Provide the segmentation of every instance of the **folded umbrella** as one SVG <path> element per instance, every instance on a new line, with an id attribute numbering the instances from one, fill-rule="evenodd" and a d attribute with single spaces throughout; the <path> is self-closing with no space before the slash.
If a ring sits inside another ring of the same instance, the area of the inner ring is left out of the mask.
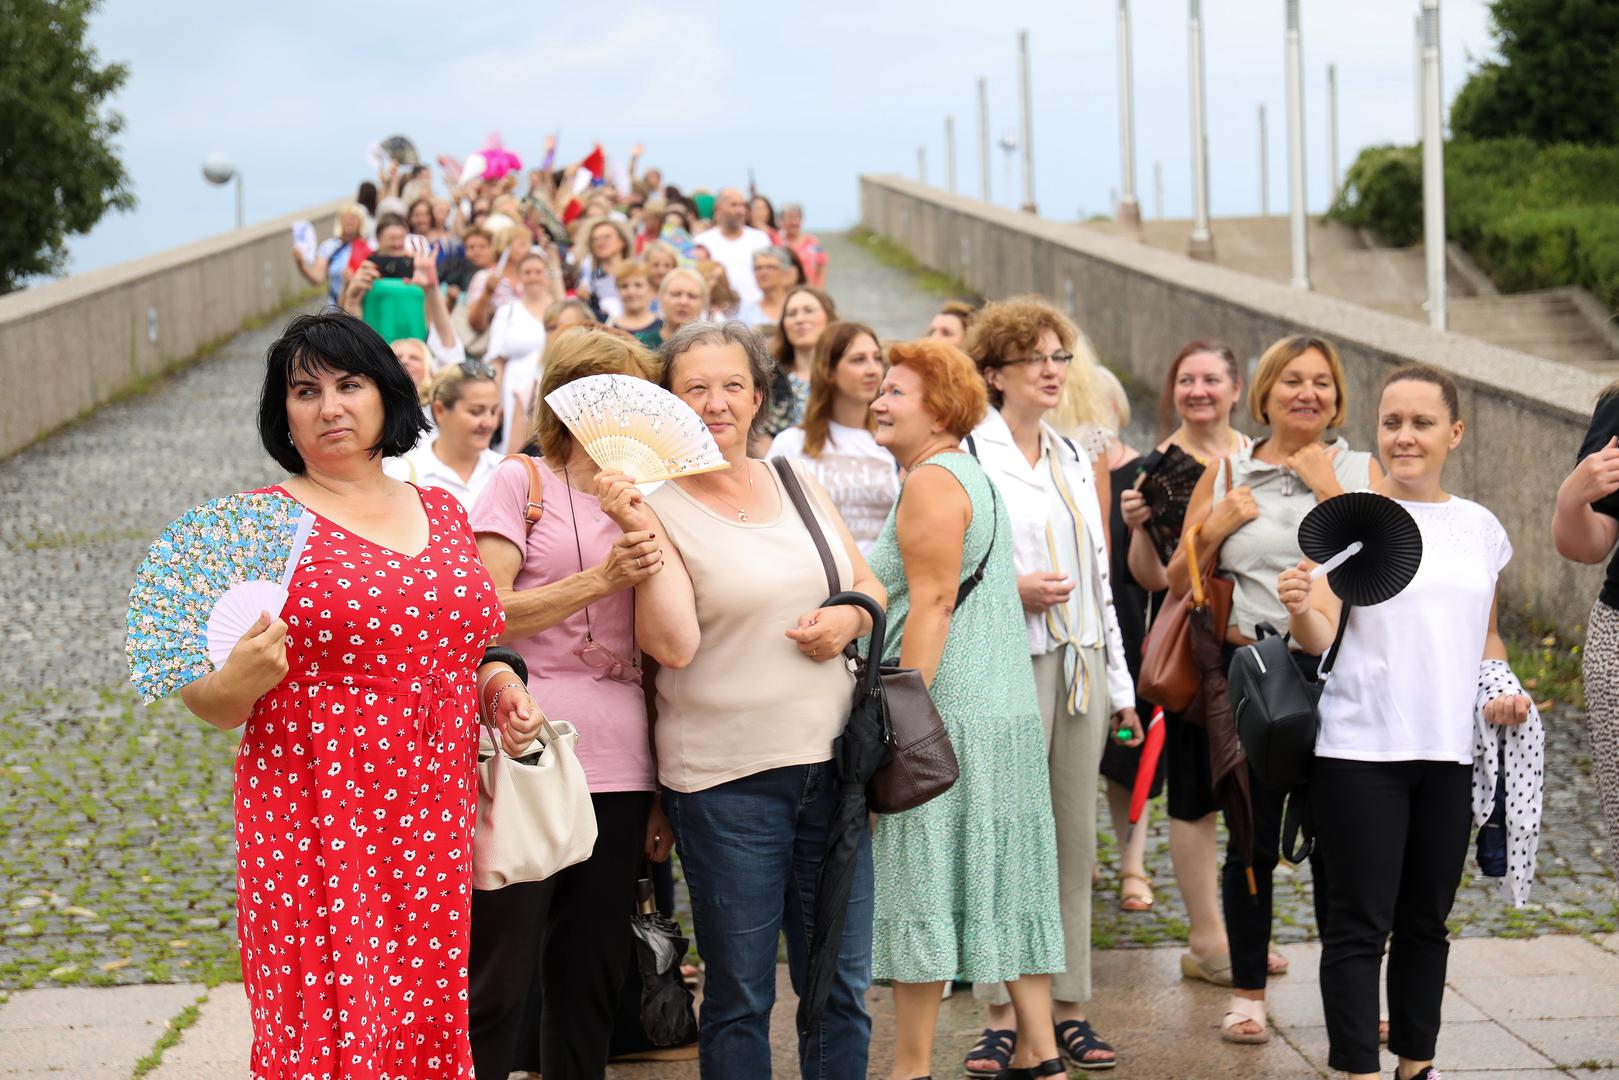
<path id="1" fill-rule="evenodd" d="M 1151 791 L 1165 740 L 1166 729 L 1163 708 L 1155 707 L 1146 730 L 1132 791 L 1128 819 L 1130 828 L 1127 834 L 1126 846 L 1133 842 L 1134 831 L 1141 819 Z"/>
<path id="2" fill-rule="evenodd" d="M 637 914 L 632 917 L 631 929 L 641 987 L 640 1000 L 640 1023 L 647 1040 L 655 1047 L 679 1046 L 693 1042 L 698 1035 L 693 996 L 681 978 L 679 966 L 689 947 L 677 924 L 656 910 L 651 879 L 643 876 L 636 885 Z"/>
<path id="3" fill-rule="evenodd" d="M 872 617 L 871 645 L 857 684 L 850 716 L 841 735 L 834 741 L 833 756 L 838 772 L 838 796 L 817 876 L 817 890 L 807 966 L 796 1018 L 801 1048 L 806 1049 L 824 1011 L 835 974 L 861 842 L 868 828 L 867 784 L 889 756 L 883 735 L 883 699 L 879 673 L 885 630 L 884 609 L 868 595 L 856 592 L 839 592 L 828 598 L 821 606 L 856 605 Z"/>

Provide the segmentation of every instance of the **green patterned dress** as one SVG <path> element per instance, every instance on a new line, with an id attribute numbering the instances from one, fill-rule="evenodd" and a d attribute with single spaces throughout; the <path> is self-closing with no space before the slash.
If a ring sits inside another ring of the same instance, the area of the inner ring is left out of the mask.
<path id="1" fill-rule="evenodd" d="M 931 693 L 951 737 L 961 772 L 952 789 L 914 810 L 878 818 L 873 847 L 876 881 L 873 969 L 875 978 L 917 983 L 959 978 L 987 984 L 1029 974 L 1062 972 L 1065 961 L 1046 751 L 1011 552 L 1012 532 L 1004 503 L 992 499 L 992 484 L 973 456 L 947 451 L 925 464 L 945 468 L 962 484 L 972 502 L 973 516 L 964 541 L 963 578 L 975 568 L 992 540 L 992 514 L 999 522 L 984 580 L 954 614 Z M 888 591 L 888 618 L 884 657 L 898 658 L 911 604 L 896 534 L 896 504 L 868 561 Z"/>

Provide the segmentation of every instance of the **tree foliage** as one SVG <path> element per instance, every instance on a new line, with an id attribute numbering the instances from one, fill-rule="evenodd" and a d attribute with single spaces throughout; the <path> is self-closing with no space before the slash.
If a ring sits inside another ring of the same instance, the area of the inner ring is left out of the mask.
<path id="1" fill-rule="evenodd" d="M 31 277 L 60 273 L 67 264 L 66 239 L 89 231 L 109 209 L 128 210 L 136 205 L 130 182 L 112 140 L 123 127 L 123 118 L 103 105 L 124 83 L 128 69 L 117 63 L 102 64 L 86 40 L 87 22 L 100 0 L 0 0 L 0 196 L 7 210 L 0 218 L 0 294 L 15 290 Z"/>
<path id="2" fill-rule="evenodd" d="M 1541 144 L 1565 142 L 1593 144 L 1619 144 L 1619 4 L 1612 0 L 1492 0 L 1491 27 L 1500 59 L 1483 63 L 1466 82 L 1452 106 L 1450 121 L 1453 133 L 1459 138 L 1488 139 L 1522 136 Z"/>

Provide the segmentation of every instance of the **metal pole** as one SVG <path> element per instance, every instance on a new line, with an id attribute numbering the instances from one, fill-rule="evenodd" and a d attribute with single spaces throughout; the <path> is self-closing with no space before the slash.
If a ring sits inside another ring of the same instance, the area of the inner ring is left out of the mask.
<path id="1" fill-rule="evenodd" d="M 1339 167 L 1338 126 L 1338 105 L 1336 71 L 1336 64 L 1328 64 L 1327 69 L 1328 149 L 1328 167 L 1331 184 L 1332 198 L 1336 200 L 1341 182 Z"/>
<path id="2" fill-rule="evenodd" d="M 1024 202 L 1022 208 L 1025 212 L 1037 213 L 1034 191 L 1034 183 L 1032 149 L 1031 81 L 1028 53 L 1028 32 L 1024 30 L 1019 32 L 1018 43 L 1019 51 L 1021 118 L 1024 183 Z"/>
<path id="3" fill-rule="evenodd" d="M 1268 178 L 1268 143 L 1266 106 L 1262 103 L 1258 106 L 1259 196 L 1261 217 L 1269 217 Z"/>
<path id="4" fill-rule="evenodd" d="M 1188 250 L 1189 257 L 1211 261 L 1215 258 L 1209 219 L 1209 197 L 1207 155 L 1203 43 L 1199 0 L 1189 0 L 1189 65 L 1192 123 L 1193 193 L 1193 218 Z"/>
<path id="5" fill-rule="evenodd" d="M 919 145 L 917 148 L 917 169 L 919 182 L 925 185 L 927 183 L 926 152 L 924 146 Z"/>
<path id="6" fill-rule="evenodd" d="M 235 210 L 236 226 L 238 230 L 243 228 L 245 224 L 245 203 L 242 170 L 238 167 L 235 172 Z"/>
<path id="7" fill-rule="evenodd" d="M 1154 206 L 1154 217 L 1161 220 L 1164 215 L 1164 188 L 1162 162 L 1154 161 L 1154 187 L 1155 191 Z"/>
<path id="8" fill-rule="evenodd" d="M 1413 60 L 1415 140 L 1420 142 L 1424 135 L 1425 126 L 1424 115 L 1423 48 L 1422 18 L 1420 14 L 1414 17 L 1413 50 Z"/>
<path id="9" fill-rule="evenodd" d="M 1439 0 L 1423 0 L 1422 21 L 1425 131 L 1423 141 L 1423 186 L 1424 232 L 1428 293 L 1429 325 L 1440 330 L 1447 329 L 1447 309 L 1444 153 L 1442 122 L 1442 101 Z"/>
<path id="10" fill-rule="evenodd" d="M 1117 21 L 1118 25 L 1118 54 L 1122 190 L 1118 203 L 1117 215 L 1121 222 L 1138 230 L 1141 218 L 1136 186 L 1133 121 L 1133 89 L 1131 33 L 1128 0 L 1119 0 Z"/>
<path id="11" fill-rule="evenodd" d="M 991 143 L 987 97 L 987 86 L 985 78 L 979 78 L 977 83 L 978 97 L 981 200 L 987 203 L 991 203 Z"/>
<path id="12" fill-rule="evenodd" d="M 956 153 L 954 127 L 954 118 L 946 116 L 945 121 L 945 169 L 947 185 L 947 189 L 951 194 L 955 194 L 957 190 L 956 173 Z"/>
<path id="13" fill-rule="evenodd" d="M 1310 289 L 1305 177 L 1302 72 L 1302 53 L 1300 35 L 1299 0 L 1285 0 L 1286 25 L 1285 42 L 1289 168 L 1289 199 L 1291 243 L 1291 283 L 1295 288 Z"/>

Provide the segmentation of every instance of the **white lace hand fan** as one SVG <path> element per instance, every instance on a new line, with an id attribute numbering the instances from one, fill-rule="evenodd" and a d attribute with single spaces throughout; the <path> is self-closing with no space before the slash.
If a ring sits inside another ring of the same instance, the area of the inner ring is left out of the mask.
<path id="1" fill-rule="evenodd" d="M 554 390 L 544 400 L 603 471 L 624 473 L 639 485 L 725 469 L 728 465 L 702 419 L 675 395 L 644 379 L 618 374 L 600 374 L 575 380 Z"/>

